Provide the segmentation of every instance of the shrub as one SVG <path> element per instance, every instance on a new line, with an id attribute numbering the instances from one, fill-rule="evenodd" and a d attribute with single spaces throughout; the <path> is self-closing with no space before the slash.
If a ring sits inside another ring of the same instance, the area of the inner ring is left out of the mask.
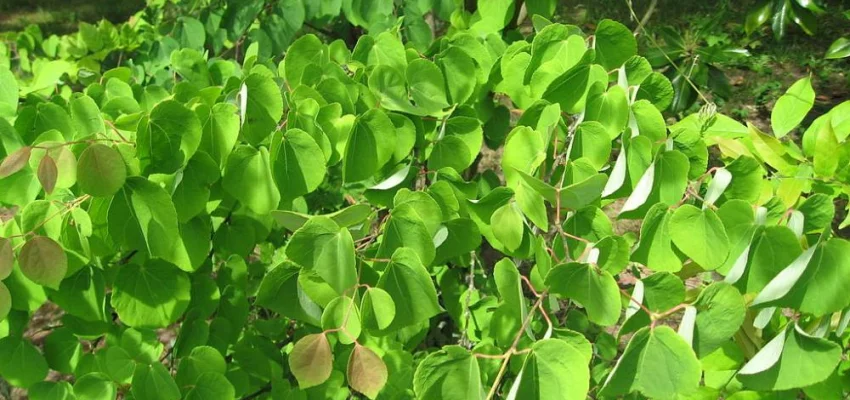
<path id="1" fill-rule="evenodd" d="M 449 10 L 446 33 L 431 41 L 411 38 L 415 3 L 345 1 L 342 10 L 306 1 L 303 15 L 286 11 L 302 2 L 246 2 L 202 9 L 203 23 L 166 5 L 143 11 L 133 23 L 84 25 L 76 35 L 17 41 L 16 55 L 0 66 L 0 200 L 7 207 L 0 234 L 0 376 L 35 399 L 102 399 L 349 398 L 475 399 L 480 398 L 739 398 L 764 395 L 833 399 L 848 393 L 845 350 L 850 312 L 850 244 L 837 235 L 848 222 L 834 212 L 847 201 L 849 101 L 801 127 L 816 97 L 808 77 L 797 82 L 775 104 L 769 133 L 718 113 L 709 106 L 668 126 L 662 112 L 674 101 L 672 83 L 638 54 L 634 36 L 624 25 L 605 19 L 590 33 L 533 15 L 534 32 L 524 38 L 502 30 L 518 17 L 513 2 L 482 2 L 476 11 Z M 357 25 L 370 33 L 359 36 L 352 47 L 300 31 L 303 22 Z M 547 2 L 529 2 L 524 9 L 544 10 Z M 400 24 L 391 16 L 384 8 L 406 16 Z M 40 35 L 31 28 L 17 39 Z M 429 8 L 418 15 L 447 13 Z"/>

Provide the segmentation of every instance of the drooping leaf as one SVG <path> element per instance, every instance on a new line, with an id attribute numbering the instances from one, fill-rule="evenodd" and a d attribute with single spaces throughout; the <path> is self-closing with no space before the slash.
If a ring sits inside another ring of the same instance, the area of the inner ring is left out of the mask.
<path id="1" fill-rule="evenodd" d="M 585 399 L 589 389 L 590 372 L 580 351 L 565 341 L 558 339 L 544 339 L 534 343 L 530 354 L 523 365 L 522 372 L 517 379 L 521 380 L 517 393 L 517 398 L 526 399 Z"/>
<path id="2" fill-rule="evenodd" d="M 289 366 L 293 374 L 296 378 L 301 389 L 304 389 L 322 384 L 330 377 L 333 365 L 333 357 L 329 343 L 325 334 L 310 334 L 298 340 L 289 355 Z"/>
<path id="3" fill-rule="evenodd" d="M 603 326 L 609 326 L 614 324 L 619 320 L 621 307 L 620 294 L 616 281 L 607 271 L 599 270 L 589 264 L 585 264 L 573 262 L 554 266 L 546 277 L 546 284 L 552 292 L 573 299 L 583 305 L 587 311 L 589 320 Z"/>
<path id="4" fill-rule="evenodd" d="M 350 384 L 354 389 L 372 399 L 376 398 L 381 390 L 387 383 L 388 375 L 387 366 L 376 353 L 367 347 L 356 344 L 350 355 L 347 367 L 347 377 Z"/>
<path id="5" fill-rule="evenodd" d="M 725 261 L 729 253 L 728 235 L 721 221 L 711 209 L 700 209 L 691 205 L 683 205 L 674 212 L 670 220 L 669 228 L 672 240 L 676 247 L 698 264 L 705 269 L 712 270 L 721 266 Z"/>
<path id="6" fill-rule="evenodd" d="M 244 144 L 236 148 L 228 158 L 221 184 L 227 192 L 258 214 L 267 214 L 272 210 L 276 209 L 281 197 L 280 193 L 274 182 L 268 150 L 262 147 L 258 150 Z"/>
<path id="7" fill-rule="evenodd" d="M 419 258 L 414 251 L 408 248 L 400 248 L 393 253 L 391 260 L 378 281 L 377 287 L 387 292 L 392 299 L 395 305 L 396 314 L 386 331 L 392 331 L 426 321 L 442 311 L 438 303 L 436 290 L 430 276 Z"/>
<path id="8" fill-rule="evenodd" d="M 640 330 L 632 336 L 623 354 L 603 385 L 600 394 L 608 396 L 615 396 L 638 392 L 650 398 L 674 398 L 678 396 L 686 396 L 695 392 L 699 386 L 701 367 L 693 351 L 683 339 L 668 326 L 659 326 L 652 329 L 647 327 Z"/>

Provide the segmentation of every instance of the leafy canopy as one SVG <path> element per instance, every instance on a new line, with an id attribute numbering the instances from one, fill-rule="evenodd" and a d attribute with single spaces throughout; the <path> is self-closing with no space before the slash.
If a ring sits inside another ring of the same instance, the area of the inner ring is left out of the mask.
<path id="1" fill-rule="evenodd" d="M 469 11 L 456 2 L 367 0 L 303 1 L 153 1 L 128 24 L 82 24 L 75 34 L 46 37 L 33 26 L 0 43 L 0 378 L 36 399 L 344 399 L 350 396 L 383 399 L 779 398 L 845 398 L 848 394 L 847 327 L 850 315 L 850 244 L 840 236 L 850 184 L 850 103 L 844 102 L 808 123 L 815 96 L 810 77 L 799 80 L 775 104 L 768 133 L 706 108 L 667 125 L 674 86 L 640 54 L 630 28 L 606 19 L 592 31 L 550 22 L 555 1 L 481 1 Z M 56 320 L 33 336 L 44 310 L 57 310 Z"/>

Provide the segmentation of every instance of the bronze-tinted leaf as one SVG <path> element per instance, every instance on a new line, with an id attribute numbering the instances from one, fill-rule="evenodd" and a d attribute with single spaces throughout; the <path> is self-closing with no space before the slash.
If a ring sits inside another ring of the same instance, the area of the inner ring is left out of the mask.
<path id="1" fill-rule="evenodd" d="M 19 260 L 21 269 L 24 275 L 31 280 L 36 283 L 58 290 L 60 282 L 64 279 L 68 266 L 67 257 L 62 247 L 56 242 L 48 237 L 41 236 L 37 236 L 25 243 L 19 255 Z"/>
<path id="2" fill-rule="evenodd" d="M 49 155 L 45 155 L 38 164 L 37 177 L 47 195 L 52 193 L 56 185 L 58 173 L 58 169 L 55 161 Z"/>
<path id="3" fill-rule="evenodd" d="M 4 280 L 11 274 L 14 263 L 14 253 L 12 245 L 11 240 L 4 238 L 0 238 L 0 280 Z"/>
<path id="4" fill-rule="evenodd" d="M 112 147 L 97 143 L 86 148 L 80 156 L 77 166 L 77 184 L 82 191 L 93 196 L 103 197 L 112 195 L 124 185 L 127 175 L 126 166 L 120 153 Z"/>
<path id="5" fill-rule="evenodd" d="M 26 166 L 31 154 L 32 148 L 30 147 L 23 147 L 8 156 L 0 163 L 0 180 L 17 172 Z"/>
<path id="6" fill-rule="evenodd" d="M 0 281 L 0 321 L 3 321 L 11 310 L 11 295 L 7 287 Z"/>
<path id="7" fill-rule="evenodd" d="M 308 335 L 296 342 L 289 356 L 289 365 L 292 372 L 298 382 L 301 389 L 307 388 L 319 385 L 325 382 L 331 375 L 333 364 L 333 359 L 331 349 L 325 333 Z"/>
<path id="8" fill-rule="evenodd" d="M 351 353 L 347 368 L 348 381 L 351 387 L 371 399 L 375 399 L 386 383 L 388 378 L 388 373 L 386 365 L 380 357 L 375 352 L 368 348 L 357 344 Z"/>

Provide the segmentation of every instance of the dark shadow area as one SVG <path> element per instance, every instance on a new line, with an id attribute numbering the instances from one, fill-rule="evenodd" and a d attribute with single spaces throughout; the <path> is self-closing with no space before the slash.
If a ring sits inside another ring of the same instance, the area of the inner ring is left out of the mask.
<path id="1" fill-rule="evenodd" d="M 69 33 L 77 30 L 77 25 L 81 22 L 87 22 L 94 23 L 104 18 L 113 22 L 122 22 L 138 11 L 144 8 L 145 0 L 121 0 L 117 1 L 103 0 L 1 0 L 0 5 L 0 32 L 21 30 L 31 24 L 39 25 L 45 35 Z"/>

